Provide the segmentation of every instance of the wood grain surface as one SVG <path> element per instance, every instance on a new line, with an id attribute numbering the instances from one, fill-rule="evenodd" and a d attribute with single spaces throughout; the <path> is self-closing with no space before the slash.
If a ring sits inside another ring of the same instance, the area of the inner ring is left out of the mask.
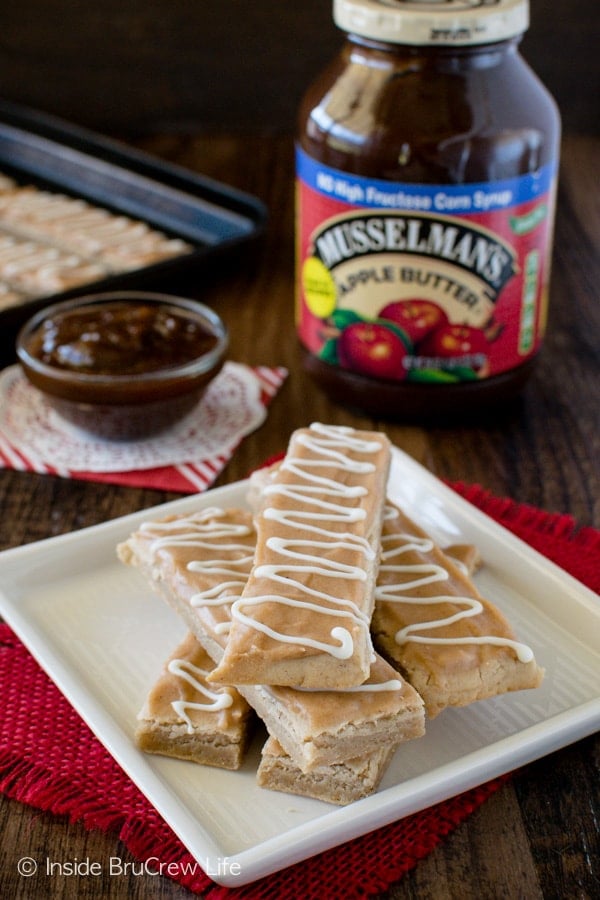
<path id="1" fill-rule="evenodd" d="M 580 525 L 600 527 L 600 366 L 600 211 L 597 170 L 600 139 L 571 136 L 564 139 L 559 197 L 549 333 L 536 373 L 513 409 L 501 415 L 492 410 L 477 423 L 426 427 L 378 423 L 328 402 L 303 371 L 293 325 L 293 187 L 291 139 L 285 137 L 160 135 L 138 142 L 143 149 L 256 194 L 268 204 L 270 217 L 266 235 L 249 260 L 223 267 L 209 277 L 193 276 L 187 286 L 188 293 L 215 305 L 232 331 L 231 358 L 253 364 L 286 365 L 291 375 L 270 408 L 266 423 L 243 443 L 217 482 L 222 485 L 244 477 L 260 462 L 283 449 L 292 430 L 316 420 L 362 427 L 384 427 L 391 439 L 441 478 L 480 484 L 494 493 L 553 512 L 570 513 Z M 475 898 L 589 900 L 600 895 L 599 787 L 600 739 L 595 735 L 521 769 L 440 846 L 382 898 L 436 900 Z M 188 891 L 164 878 L 145 876 L 21 878 L 16 863 L 24 855 L 36 858 L 108 860 L 111 856 L 133 861 L 115 836 L 85 831 L 82 826 L 3 798 L 0 802 L 0 896 L 22 898 L 94 898 L 144 900 L 189 897 Z M 89 483 L 6 470 L 0 472 L 0 548 L 8 548 L 87 526 L 176 497 L 172 494 Z"/>

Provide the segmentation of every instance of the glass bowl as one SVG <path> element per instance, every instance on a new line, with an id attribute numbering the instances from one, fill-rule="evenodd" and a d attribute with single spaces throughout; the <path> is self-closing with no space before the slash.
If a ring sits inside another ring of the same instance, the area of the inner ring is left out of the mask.
<path id="1" fill-rule="evenodd" d="M 137 440 L 153 436 L 173 426 L 196 407 L 208 385 L 222 368 L 228 345 L 228 333 L 221 319 L 213 310 L 196 300 L 146 292 L 124 291 L 83 296 L 45 307 L 26 322 L 17 335 L 16 344 L 17 357 L 29 382 L 46 396 L 47 401 L 62 418 L 92 435 L 109 440 Z"/>

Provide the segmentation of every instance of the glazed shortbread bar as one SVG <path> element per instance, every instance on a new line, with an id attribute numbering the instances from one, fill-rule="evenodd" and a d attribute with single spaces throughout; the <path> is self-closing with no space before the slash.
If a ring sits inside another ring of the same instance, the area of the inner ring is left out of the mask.
<path id="1" fill-rule="evenodd" d="M 256 516 L 257 539 L 255 562 L 242 596 L 232 604 L 232 625 L 224 657 L 210 679 L 216 683 L 264 684 L 335 689 L 358 685 L 368 677 L 372 653 L 369 625 L 373 608 L 382 516 L 390 457 L 389 441 L 383 434 L 316 424 L 293 433 L 285 458 L 264 490 L 264 504 Z"/>
<path id="2" fill-rule="evenodd" d="M 159 261 L 190 252 L 192 247 L 181 240 L 171 238 L 144 223 L 90 204 L 85 200 L 47 191 L 28 185 L 0 194 L 0 227 L 59 251 L 69 256 L 77 255 L 89 263 L 94 263 L 111 272 L 119 272 L 146 266 Z M 90 279 L 82 277 L 81 283 Z M 95 274 L 96 281 L 102 276 Z"/>
<path id="3" fill-rule="evenodd" d="M 241 593 L 251 568 L 256 537 L 250 512 L 209 508 L 194 514 L 146 523 L 118 548 L 119 557 L 126 563 L 139 567 L 149 583 L 177 611 L 215 662 L 222 658 L 228 637 L 231 604 Z M 372 751 L 374 743 L 398 743 L 421 735 L 424 730 L 423 701 L 389 664 L 377 657 L 370 671 L 369 684 L 345 691 L 318 691 L 256 685 L 239 686 L 239 690 L 264 721 L 270 733 L 276 737 L 299 768 L 306 770 L 317 764 L 330 764 Z"/>
<path id="4" fill-rule="evenodd" d="M 443 547 L 443 551 L 465 575 L 471 576 L 480 568 L 482 561 L 478 548 L 473 545 L 465 544 L 455 544 Z"/>
<path id="5" fill-rule="evenodd" d="M 126 541 L 118 546 L 117 553 L 122 562 L 139 568 L 152 588 L 177 612 L 214 661 L 218 662 L 222 657 L 229 633 L 231 604 L 241 593 L 246 583 L 253 563 L 256 540 L 256 535 L 251 514 L 247 510 L 209 507 L 188 515 L 169 516 L 161 520 L 147 522 Z"/>
<path id="6" fill-rule="evenodd" d="M 63 291 L 80 284 L 96 281 L 107 276 L 108 270 L 97 263 L 91 262 L 73 254 L 68 254 L 54 247 L 0 232 L 0 279 L 12 289 L 31 295 L 37 295 Z"/>
<path id="7" fill-rule="evenodd" d="M 304 796 L 339 805 L 345 805 L 368 796 L 376 790 L 394 752 L 395 747 L 387 745 L 378 747 L 358 758 L 328 766 L 321 765 L 305 773 L 297 767 L 276 740 L 270 736 L 263 748 L 261 760 L 257 773 L 257 783 L 262 787 L 272 790 Z"/>
<path id="8" fill-rule="evenodd" d="M 188 634 L 166 662 L 160 676 L 149 693 L 138 717 L 136 742 L 143 751 L 228 769 L 239 769 L 250 739 L 253 715 L 251 709 L 235 688 L 208 685 L 206 677 L 214 666 L 212 660 L 192 635 Z"/>
<path id="9" fill-rule="evenodd" d="M 475 701 L 511 691 L 538 687 L 544 677 L 530 648 L 516 640 L 509 623 L 495 606 L 481 596 L 467 574 L 397 507 L 387 504 L 382 537 L 382 560 L 379 572 L 372 629 L 375 644 L 422 696 L 430 718 L 449 706 L 463 706 Z"/>
<path id="10" fill-rule="evenodd" d="M 282 686 L 240 685 L 238 689 L 265 723 L 269 732 L 284 748 L 296 767 L 305 772 L 319 765 L 331 765 L 371 753 L 374 747 L 388 745 L 396 747 L 401 743 L 423 736 L 425 729 L 423 701 L 418 694 L 396 670 L 376 654 L 368 681 L 352 688 L 333 690 L 300 689 Z"/>

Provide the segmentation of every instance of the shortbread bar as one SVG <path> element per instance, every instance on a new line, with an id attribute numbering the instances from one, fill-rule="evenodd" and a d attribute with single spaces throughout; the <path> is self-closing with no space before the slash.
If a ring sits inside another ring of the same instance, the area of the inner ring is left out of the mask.
<path id="1" fill-rule="evenodd" d="M 465 575 L 472 576 L 480 567 L 482 563 L 481 554 L 476 546 L 468 544 L 452 544 L 443 548 L 444 554 L 449 557 Z"/>
<path id="2" fill-rule="evenodd" d="M 339 805 L 345 805 L 370 795 L 377 789 L 394 752 L 394 747 L 389 745 L 379 746 L 360 757 L 332 765 L 321 765 L 305 773 L 297 767 L 274 738 L 269 737 L 263 748 L 261 760 L 257 773 L 257 782 L 260 786 L 268 789 L 312 798 Z"/>
<path id="3" fill-rule="evenodd" d="M 82 199 L 39 189 L 31 185 L 0 193 L 0 227 L 6 231 L 62 252 L 68 256 L 78 255 L 89 264 L 93 263 L 112 273 L 127 271 L 190 252 L 193 248 L 183 240 L 173 239 L 144 223 L 93 205 Z M 82 277 L 81 283 L 90 279 Z M 96 280 L 102 276 L 96 274 Z"/>
<path id="4" fill-rule="evenodd" d="M 233 687 L 209 686 L 205 678 L 215 665 L 192 635 L 188 634 L 164 665 L 162 673 L 148 695 L 138 718 L 136 737 L 137 744 L 143 751 L 228 769 L 237 769 L 241 766 L 251 735 L 253 714 L 247 703 Z"/>
<path id="5" fill-rule="evenodd" d="M 368 677 L 372 652 L 369 625 L 373 607 L 383 507 L 390 459 L 389 441 L 383 434 L 316 424 L 293 433 L 285 458 L 264 490 L 264 504 L 256 517 L 257 540 L 254 566 L 241 598 L 232 604 L 232 625 L 224 657 L 210 679 L 216 683 L 263 684 L 335 689 L 359 685 Z"/>
<path id="6" fill-rule="evenodd" d="M 253 563 L 256 540 L 256 535 L 251 514 L 246 510 L 209 507 L 187 515 L 169 516 L 161 520 L 144 523 L 129 539 L 118 546 L 117 554 L 124 563 L 138 567 L 150 585 L 180 616 L 214 661 L 218 662 L 222 657 L 229 633 L 231 603 L 240 596 L 246 583 Z"/>
<path id="7" fill-rule="evenodd" d="M 175 609 L 215 662 L 221 659 L 226 645 L 231 603 L 240 594 L 251 568 L 255 538 L 250 512 L 210 508 L 190 515 L 146 523 L 118 548 L 119 557 L 126 563 L 139 567 L 151 586 Z M 369 684 L 345 691 L 318 691 L 256 685 L 237 686 L 239 690 L 264 721 L 270 733 L 276 737 L 299 768 L 306 770 L 317 764 L 330 764 L 371 751 L 375 742 L 396 743 L 421 736 L 424 731 L 423 701 L 389 664 L 376 657 L 370 673 Z"/>
<path id="8" fill-rule="evenodd" d="M 396 745 L 423 736 L 425 729 L 424 705 L 421 697 L 394 668 L 379 656 L 375 655 L 368 681 L 357 687 L 334 690 L 306 690 L 281 686 L 251 685 L 239 685 L 238 689 L 264 722 L 269 732 L 283 746 L 297 768 L 306 772 L 319 765 L 330 765 L 370 753 L 375 746 Z"/>
<path id="9" fill-rule="evenodd" d="M 429 717 L 433 717 L 446 707 L 466 705 L 474 701 L 511 691 L 539 687 L 544 673 L 537 664 L 531 649 L 517 640 L 504 616 L 492 603 L 482 597 L 469 577 L 399 508 L 387 504 L 382 537 L 382 560 L 379 572 L 372 629 L 375 644 L 422 696 Z"/>

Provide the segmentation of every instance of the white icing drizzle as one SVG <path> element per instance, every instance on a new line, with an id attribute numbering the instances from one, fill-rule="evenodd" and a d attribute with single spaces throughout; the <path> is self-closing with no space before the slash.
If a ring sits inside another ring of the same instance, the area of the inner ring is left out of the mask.
<path id="1" fill-rule="evenodd" d="M 157 535 L 150 545 L 151 553 L 155 554 L 162 548 L 182 546 L 227 549 L 231 552 L 248 551 L 248 545 L 235 543 L 226 544 L 216 543 L 216 539 L 231 536 L 246 536 L 252 531 L 248 526 L 225 521 L 217 525 L 214 520 L 225 518 L 228 514 L 222 508 L 211 507 L 190 516 L 178 518 L 168 522 L 144 523 L 139 530 L 150 535 Z M 188 570 L 200 572 L 209 577 L 215 574 L 233 575 L 235 580 L 220 582 L 194 595 L 189 603 L 193 606 L 227 606 L 235 597 L 230 592 L 243 590 L 254 556 L 250 554 L 231 560 L 198 560 L 188 563 Z M 344 689 L 340 692 L 369 692 L 398 691 L 403 689 L 403 683 L 396 678 L 382 683 L 368 683 Z M 216 634 L 226 634 L 230 629 L 230 621 L 213 625 Z M 178 707 L 177 712 L 184 719 L 184 714 Z M 232 567 L 238 566 L 246 571 L 238 571 Z M 365 543 L 365 550 L 371 552 L 371 548 Z M 309 689 L 301 689 L 310 692 L 320 692 Z M 372 662 L 376 658 L 373 653 Z"/>
<path id="2" fill-rule="evenodd" d="M 315 612 L 323 614 L 323 608 L 318 605 L 274 595 L 263 595 L 257 598 L 239 599 L 232 604 L 232 618 L 236 618 L 248 626 L 260 631 L 277 640 L 288 643 L 295 643 L 324 651 L 339 659 L 347 659 L 353 654 L 354 644 L 350 631 L 338 625 L 331 629 L 330 634 L 333 639 L 340 642 L 336 646 L 304 636 L 298 638 L 276 631 L 265 624 L 257 621 L 241 613 L 241 607 L 258 605 L 267 601 L 271 601 L 292 607 L 310 609 Z M 348 613 L 336 610 L 327 610 L 329 615 L 346 617 Z M 353 617 L 357 622 L 361 621 L 357 615 Z"/>
<path id="3" fill-rule="evenodd" d="M 396 632 L 395 639 L 399 645 L 409 642 L 455 645 L 472 644 L 487 644 L 511 647 L 521 663 L 533 661 L 534 655 L 530 647 L 520 642 L 498 636 L 488 635 L 445 638 L 414 633 L 435 630 L 464 619 L 476 616 L 484 610 L 479 600 L 470 597 L 451 595 L 438 595 L 427 597 L 409 596 L 405 592 L 432 583 L 449 580 L 449 574 L 446 569 L 433 563 L 409 565 L 397 561 L 398 557 L 412 551 L 426 553 L 431 551 L 434 545 L 431 540 L 406 533 L 382 535 L 382 560 L 379 573 L 417 574 L 421 573 L 421 577 L 390 584 L 378 584 L 375 594 L 376 602 L 392 602 L 423 606 L 448 603 L 465 607 L 459 611 L 444 618 L 409 625 Z M 404 542 L 395 547 L 399 539 Z"/>
<path id="4" fill-rule="evenodd" d="M 456 567 L 460 570 L 462 574 L 468 577 L 470 575 L 470 571 L 468 565 L 461 560 L 449 554 L 449 557 L 454 565 Z"/>
<path id="5" fill-rule="evenodd" d="M 277 523 L 283 529 L 302 530 L 318 537 L 314 540 L 296 537 L 272 537 L 267 540 L 268 548 L 281 559 L 281 563 L 257 566 L 254 574 L 277 584 L 288 585 L 296 592 L 323 602 L 319 603 L 295 599 L 276 593 L 237 599 L 232 606 L 232 618 L 279 641 L 318 649 L 340 660 L 352 657 L 354 642 L 349 629 L 337 625 L 329 631 L 334 644 L 319 641 L 307 636 L 294 636 L 272 629 L 266 624 L 245 614 L 244 610 L 268 601 L 284 606 L 308 609 L 317 614 L 350 619 L 369 633 L 369 619 L 355 603 L 333 593 L 312 588 L 305 584 L 300 576 L 316 575 L 346 584 L 348 580 L 365 582 L 367 577 L 365 565 L 349 565 L 331 557 L 331 551 L 342 550 L 360 552 L 365 562 L 373 559 L 374 553 L 366 539 L 351 532 L 341 532 L 325 527 L 325 523 L 355 523 L 365 518 L 366 510 L 352 505 L 352 501 L 365 495 L 368 489 L 361 485 L 346 485 L 341 481 L 319 474 L 319 470 L 333 466 L 342 472 L 363 475 L 376 471 L 373 462 L 350 458 L 349 452 L 371 454 L 381 450 L 381 442 L 361 438 L 350 428 L 321 425 L 317 423 L 296 436 L 296 441 L 311 451 L 315 458 L 302 458 L 289 452 L 280 469 L 292 473 L 297 480 L 291 484 L 273 483 L 266 486 L 263 494 L 267 498 L 277 495 L 291 501 L 291 508 L 279 509 L 268 506 L 263 511 L 264 518 Z M 294 503 L 302 504 L 302 509 L 294 508 Z"/>
<path id="6" fill-rule="evenodd" d="M 343 688 L 335 688 L 335 694 L 372 692 L 375 693 L 382 692 L 399 691 L 403 690 L 403 683 L 398 679 L 392 679 L 385 682 L 375 683 L 365 683 L 360 685 Z M 321 689 L 298 687 L 294 689 L 300 691 L 307 693 L 330 693 L 332 692 Z"/>
<path id="7" fill-rule="evenodd" d="M 163 548 L 191 547 L 197 549 L 229 554 L 223 557 L 192 560 L 187 565 L 188 571 L 204 574 L 207 579 L 217 578 L 217 583 L 192 596 L 189 603 L 193 607 L 228 607 L 241 593 L 246 583 L 254 558 L 253 547 L 241 542 L 222 542 L 223 538 L 245 537 L 251 534 L 251 528 L 246 524 L 226 521 L 227 512 L 218 507 L 209 507 L 202 511 L 166 522 L 143 524 L 140 529 L 144 534 L 157 535 L 150 545 L 150 551 L 154 556 Z M 230 621 L 214 625 L 215 633 L 226 634 L 230 631 Z"/>
<path id="8" fill-rule="evenodd" d="M 192 733 L 194 729 L 192 721 L 187 713 L 189 709 L 201 710 L 205 712 L 216 712 L 232 706 L 233 700 L 231 694 L 225 689 L 210 690 L 203 682 L 210 672 L 197 667 L 187 660 L 183 659 L 173 659 L 168 665 L 168 672 L 182 679 L 192 686 L 194 690 L 206 697 L 210 702 L 206 703 L 182 700 L 174 701 L 170 704 L 177 715 L 186 722 L 188 733 Z"/>
<path id="9" fill-rule="evenodd" d="M 244 536 L 250 534 L 250 529 L 246 524 L 223 521 L 218 527 L 213 520 L 226 518 L 227 512 L 218 507 L 209 507 L 188 516 L 181 516 L 169 521 L 143 523 L 140 528 L 140 532 L 152 535 L 157 534 L 158 536 L 151 549 L 155 553 L 163 544 L 187 546 L 198 546 L 197 534 L 204 534 L 214 539 L 233 535 Z M 191 533 L 177 534 L 183 526 L 188 526 Z"/>

